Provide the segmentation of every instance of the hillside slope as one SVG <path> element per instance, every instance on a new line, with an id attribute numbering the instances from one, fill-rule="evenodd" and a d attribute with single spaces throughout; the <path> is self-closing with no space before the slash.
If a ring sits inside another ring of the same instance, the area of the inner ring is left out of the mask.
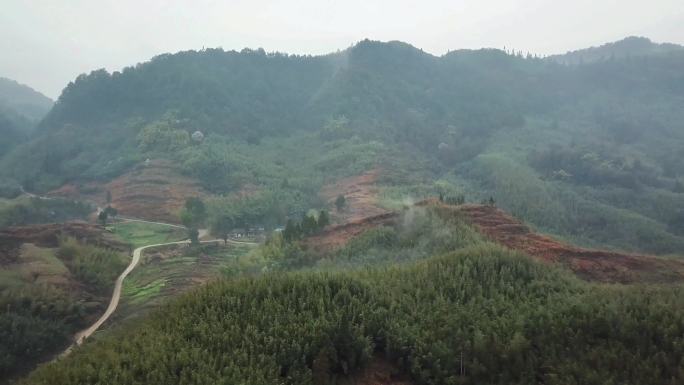
<path id="1" fill-rule="evenodd" d="M 569 383 L 602 384 L 608 382 L 650 384 L 677 383 L 682 380 L 683 297 L 680 288 L 654 288 L 606 287 L 581 283 L 564 273 L 496 247 L 478 246 L 409 266 L 344 273 L 269 274 L 262 278 L 227 280 L 210 284 L 163 308 L 141 323 L 78 349 L 67 358 L 36 370 L 24 384 L 72 385 L 111 382 L 122 384 L 205 384 L 209 383 L 282 384 L 335 384 L 372 364 L 374 354 L 383 357 L 417 384 L 491 384 Z"/>
<path id="2" fill-rule="evenodd" d="M 28 140 L 30 132 L 34 127 L 48 112 L 53 104 L 52 100 L 27 86 L 18 83 L 12 80 L 0 77 L 0 138 L 0 159 L 17 145 Z"/>
<path id="3" fill-rule="evenodd" d="M 462 215 L 490 239 L 510 249 L 519 251 L 546 262 L 559 264 L 568 268 L 580 277 L 592 281 L 630 283 L 661 283 L 684 282 L 684 262 L 677 259 L 669 259 L 599 250 L 586 249 L 566 244 L 547 236 L 532 231 L 528 226 L 497 208 L 483 205 L 465 205 L 454 208 L 442 206 L 439 210 L 453 211 L 455 215 Z"/>
<path id="4" fill-rule="evenodd" d="M 0 106 L 6 109 L 12 110 L 26 119 L 35 124 L 43 118 L 53 106 L 53 100 L 29 87 L 19 83 L 10 79 L 0 77 Z"/>
<path id="5" fill-rule="evenodd" d="M 385 174 L 378 180 L 380 194 L 434 196 L 441 192 L 464 194 L 471 202 L 494 197 L 500 206 L 547 232 L 558 234 L 582 244 L 670 254 L 684 249 L 684 133 L 682 129 L 684 93 L 684 51 L 566 66 L 540 59 L 509 55 L 498 50 L 454 51 L 437 58 L 402 42 L 363 41 L 339 53 L 313 57 L 266 53 L 261 50 L 226 51 L 215 49 L 166 54 L 116 73 L 97 71 L 71 82 L 40 126 L 37 136 L 1 161 L 0 173 L 33 191 L 47 192 L 67 183 L 106 183 L 150 159 L 166 159 L 187 176 L 197 180 L 208 193 L 223 195 L 237 193 L 246 186 L 282 197 L 281 212 L 300 214 L 303 209 L 326 206 L 317 193 L 324 185 L 380 167 Z M 198 130 L 202 135 L 190 138 Z"/>
<path id="6" fill-rule="evenodd" d="M 83 223 L 58 224 L 11 227 L 0 230 L 0 304 L 4 310 L 0 316 L 0 384 L 5 384 L 13 377 L 32 370 L 39 362 L 49 360 L 57 353 L 62 351 L 70 344 L 73 333 L 96 319 L 106 307 L 115 278 L 126 266 L 128 246 L 114 238 L 100 227 Z"/>

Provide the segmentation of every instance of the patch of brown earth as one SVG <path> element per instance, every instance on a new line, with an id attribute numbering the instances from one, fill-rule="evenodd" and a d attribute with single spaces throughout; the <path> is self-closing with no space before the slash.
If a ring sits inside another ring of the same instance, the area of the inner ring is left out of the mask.
<path id="1" fill-rule="evenodd" d="M 120 215 L 151 220 L 174 223 L 178 222 L 178 213 L 188 197 L 201 197 L 206 195 L 197 181 L 191 178 L 181 175 L 176 165 L 169 160 L 157 159 L 145 164 L 140 164 L 130 171 L 105 184 L 96 182 L 92 182 L 81 185 L 69 184 L 49 193 L 48 195 L 95 202 L 100 207 L 106 206 L 107 192 L 111 194 L 111 206 L 116 208 Z"/>
<path id="2" fill-rule="evenodd" d="M 380 214 L 341 224 L 328 226 L 320 234 L 306 238 L 304 243 L 307 248 L 318 253 L 322 253 L 337 249 L 345 245 L 348 241 L 366 231 L 375 227 L 392 224 L 398 218 L 399 214 L 395 212 L 385 212 Z"/>
<path id="3" fill-rule="evenodd" d="M 305 239 L 305 246 L 317 252 L 327 252 L 342 247 L 352 238 L 374 227 L 391 223 L 397 218 L 398 214 L 379 207 L 376 200 L 377 190 L 375 183 L 380 174 L 379 169 L 374 169 L 360 175 L 342 179 L 332 184 L 325 185 L 322 189 L 320 195 L 332 209 L 330 213 L 332 225 L 328 226 L 321 233 Z M 335 209 L 335 201 L 339 195 L 345 196 L 346 206 L 340 211 Z"/>
<path id="4" fill-rule="evenodd" d="M 569 268 L 582 278 L 591 281 L 625 283 L 667 283 L 684 281 L 684 262 L 677 260 L 660 258 L 652 256 L 629 254 L 607 251 L 586 249 L 566 244 L 547 236 L 536 233 L 523 223 L 498 208 L 484 205 L 464 205 L 456 207 L 443 205 L 436 201 L 427 201 L 420 204 L 436 204 L 463 215 L 485 235 L 492 240 L 511 249 L 517 250 L 546 262 L 559 263 Z"/>
<path id="5" fill-rule="evenodd" d="M 380 173 L 380 169 L 374 169 L 360 175 L 346 178 L 340 180 L 335 183 L 324 186 L 321 191 L 321 197 L 327 202 L 329 207 L 333 208 L 331 212 L 331 218 L 332 222 L 337 224 L 357 222 L 366 218 L 375 216 L 386 213 L 388 211 L 377 206 L 377 189 L 375 183 Z M 343 195 L 346 200 L 346 207 L 341 211 L 335 210 L 335 200 L 339 195 Z"/>

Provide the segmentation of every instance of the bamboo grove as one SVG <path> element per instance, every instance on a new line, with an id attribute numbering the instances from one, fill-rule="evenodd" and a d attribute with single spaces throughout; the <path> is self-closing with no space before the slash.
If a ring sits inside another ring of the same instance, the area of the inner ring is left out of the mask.
<path id="1" fill-rule="evenodd" d="M 680 287 L 640 287 L 596 285 L 580 281 L 563 271 L 493 245 L 484 243 L 405 266 L 341 272 L 269 273 L 260 277 L 218 281 L 172 302 L 135 327 L 130 326 L 83 347 L 66 359 L 38 369 L 25 384 L 333 384 L 378 358 L 387 359 L 418 384 L 680 384 L 684 379 L 684 298 Z"/>

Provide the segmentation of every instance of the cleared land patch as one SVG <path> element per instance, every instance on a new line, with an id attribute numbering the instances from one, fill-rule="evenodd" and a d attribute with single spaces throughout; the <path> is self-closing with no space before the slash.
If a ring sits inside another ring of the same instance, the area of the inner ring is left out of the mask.
<path id="1" fill-rule="evenodd" d="M 148 245 L 178 241 L 185 239 L 187 235 L 184 229 L 158 224 L 147 223 L 141 222 L 127 221 L 115 223 L 107 228 L 114 234 L 124 241 L 136 247 Z"/>
<path id="2" fill-rule="evenodd" d="M 231 269 L 241 263 L 241 258 L 247 255 L 252 248 L 248 245 L 222 244 L 208 244 L 193 248 L 184 244 L 166 246 L 145 250 L 140 263 L 124 282 L 122 297 L 120 307 L 113 316 L 115 320 L 122 320 L 132 317 L 137 317 L 160 305 L 167 300 L 191 289 L 199 286 L 213 279 L 229 274 Z"/>

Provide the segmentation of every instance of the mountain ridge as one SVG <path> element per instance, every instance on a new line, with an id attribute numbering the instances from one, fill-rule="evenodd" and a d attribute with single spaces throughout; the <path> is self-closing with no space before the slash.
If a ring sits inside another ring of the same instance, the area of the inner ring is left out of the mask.
<path id="1" fill-rule="evenodd" d="M 551 55 L 546 59 L 564 64 L 571 65 L 585 64 L 619 58 L 659 55 L 675 52 L 680 52 L 684 51 L 684 46 L 672 43 L 656 43 L 645 37 L 635 36 L 630 36 L 621 40 L 597 46 L 571 51 L 561 54 Z"/>
<path id="2" fill-rule="evenodd" d="M 246 49 L 239 52 L 210 49 L 157 56 L 153 60 L 111 74 L 101 69 L 80 77 L 68 85 L 31 140 L 0 160 L 5 178 L 14 179 L 29 191 L 46 192 L 70 183 L 107 182 L 151 158 L 167 159 L 186 175 L 197 179 L 211 194 L 231 194 L 250 184 L 271 191 L 287 190 L 300 211 L 305 202 L 319 202 L 316 192 L 328 181 L 356 175 L 379 165 L 394 171 L 388 179 L 395 184 L 429 183 L 431 194 L 438 191 L 437 181 L 446 181 L 450 189 L 469 194 L 475 201 L 493 196 L 515 215 L 553 233 L 620 246 L 637 244 L 649 252 L 668 252 L 684 246 L 684 198 L 680 191 L 684 136 L 676 124 L 684 119 L 679 104 L 684 97 L 684 80 L 680 69 L 684 62 L 684 54 L 652 55 L 648 61 L 620 58 L 570 67 L 539 58 L 511 55 L 499 50 L 454 51 L 437 58 L 406 43 L 364 40 L 341 52 L 319 56 L 300 56 Z M 624 231 L 611 235 L 600 227 L 607 218 Z M 542 210 L 531 196 L 536 196 L 556 212 L 552 215 Z M 596 215 L 589 230 L 582 229 L 583 218 Z M 189 135 L 199 130 L 205 139 L 196 143 Z M 298 179 L 299 185 L 284 184 L 283 177 Z M 652 235 L 633 242 L 637 231 Z M 667 200 L 672 210 L 662 210 L 662 200 Z M 511 181 L 502 169 L 519 176 Z"/>
<path id="3" fill-rule="evenodd" d="M 42 119 L 52 106 L 54 102 L 48 97 L 28 86 L 7 78 L 0 77 L 0 106 L 13 110 L 27 119 L 36 122 Z"/>

